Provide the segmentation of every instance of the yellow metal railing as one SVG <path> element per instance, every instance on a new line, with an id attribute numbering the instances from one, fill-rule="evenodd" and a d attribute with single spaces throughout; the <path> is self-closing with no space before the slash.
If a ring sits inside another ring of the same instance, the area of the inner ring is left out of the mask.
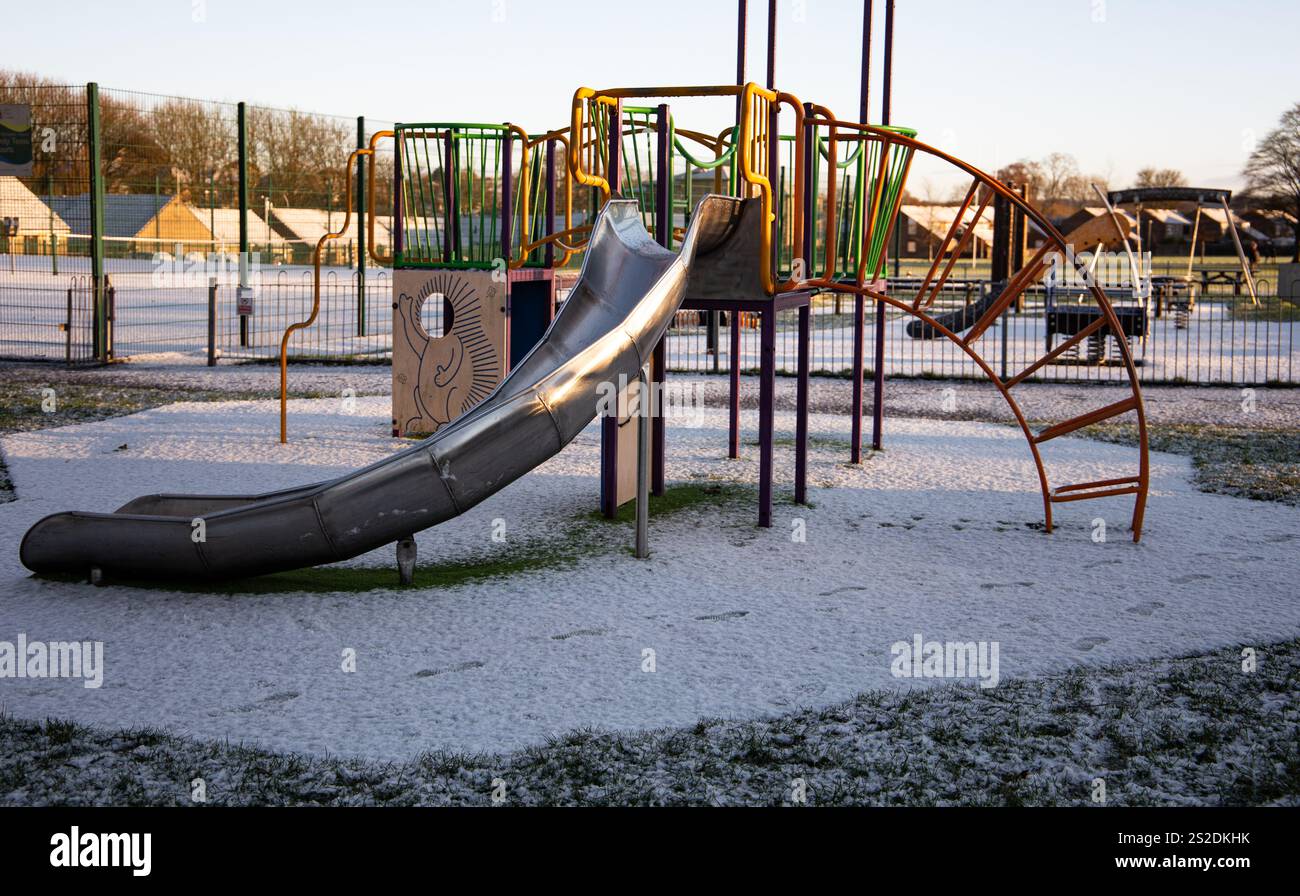
<path id="1" fill-rule="evenodd" d="M 569 172 L 577 183 L 601 190 L 605 202 L 611 197 L 611 189 L 597 135 L 600 129 L 594 114 L 608 114 L 624 98 L 739 97 L 741 116 L 738 141 L 738 165 L 745 195 L 759 194 L 763 223 L 761 236 L 759 264 L 764 290 L 770 295 L 794 285 L 794 280 L 777 283 L 772 252 L 776 220 L 771 161 L 777 138 L 776 118 L 781 106 L 788 106 L 795 115 L 795 134 L 803 133 L 803 106 L 794 95 L 764 88 L 752 82 L 742 85 L 596 89 L 583 87 L 575 91 L 571 107 L 570 145 L 579 148 L 568 155 Z M 802 243 L 804 182 L 803 141 L 796 140 L 793 234 L 796 246 Z"/>
<path id="2" fill-rule="evenodd" d="M 310 315 L 304 320 L 290 324 L 283 333 L 280 349 L 280 443 L 287 443 L 287 349 L 290 338 L 295 331 L 309 328 L 319 316 L 321 296 L 321 254 L 326 243 L 344 236 L 349 229 L 352 215 L 353 190 L 345 190 L 346 200 L 345 216 L 339 231 L 327 233 L 320 237 L 313 252 L 313 300 Z M 391 257 L 385 258 L 377 251 L 374 237 L 375 211 L 375 167 L 372 163 L 368 172 L 367 182 L 368 204 L 367 214 L 369 219 L 366 223 L 370 255 L 381 265 L 391 263 Z M 369 146 L 352 151 L 348 157 L 344 183 L 351 184 L 356 165 L 364 157 L 373 157 L 380 139 L 393 138 L 396 134 L 390 130 L 376 132 L 372 135 Z M 364 265 L 364 257 L 359 262 Z"/>

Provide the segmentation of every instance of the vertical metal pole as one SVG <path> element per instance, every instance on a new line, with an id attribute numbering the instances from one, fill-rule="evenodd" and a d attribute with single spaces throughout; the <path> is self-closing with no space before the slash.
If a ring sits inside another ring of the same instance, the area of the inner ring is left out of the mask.
<path id="1" fill-rule="evenodd" d="M 402 155 L 403 137 L 400 124 L 395 124 L 393 198 L 393 214 L 391 238 L 393 242 L 393 265 L 396 267 L 401 265 L 401 258 L 404 248 L 404 226 L 402 196 L 403 181 L 402 164 Z"/>
<path id="2" fill-rule="evenodd" d="M 666 248 L 672 247 L 672 205 L 671 116 L 668 104 L 660 104 L 657 111 L 656 219 L 655 224 L 657 242 Z M 651 370 L 652 391 L 642 399 L 649 402 L 652 440 L 652 492 L 660 497 L 665 491 L 666 427 L 662 404 L 663 387 L 666 377 L 666 334 L 653 348 Z"/>
<path id="3" fill-rule="evenodd" d="M 864 297 L 860 294 L 855 294 L 853 298 L 853 358 L 851 408 L 851 464 L 861 464 L 862 446 L 862 415 L 865 356 L 865 345 Z M 877 330 L 877 342 L 880 334 Z"/>
<path id="4" fill-rule="evenodd" d="M 885 31 L 883 55 L 883 87 L 881 123 L 888 126 L 891 122 L 892 98 L 892 72 L 895 4 L 894 0 L 886 0 L 886 8 Z"/>
<path id="5" fill-rule="evenodd" d="M 796 474 L 795 497 L 796 503 L 806 503 L 809 377 L 811 320 L 813 296 L 808 296 L 807 305 L 799 308 L 799 333 L 798 378 L 796 412 Z M 813 161 L 816 151 L 815 129 L 809 128 L 795 137 L 804 143 L 804 178 L 805 188 L 803 213 L 805 222 L 802 246 L 798 247 L 806 272 L 804 276 L 814 276 L 812 261 L 814 243 L 813 224 L 816 206 L 817 186 L 813 178 Z M 806 103 L 804 109 L 806 115 L 811 114 L 812 106 Z"/>
<path id="6" fill-rule="evenodd" d="M 502 194 L 500 247 L 502 255 L 502 272 L 505 277 L 505 305 L 506 333 L 504 351 L 506 370 L 510 370 L 512 353 L 511 342 L 513 320 L 509 271 L 513 245 L 513 168 L 512 164 L 513 132 L 507 129 L 502 134 L 502 159 L 501 184 Z M 521 184 L 521 189 L 525 191 L 529 190 L 529 183 Z M 522 146 L 522 153 L 527 153 L 527 144 Z M 473 225 L 471 218 L 471 234 Z"/>
<path id="7" fill-rule="evenodd" d="M 212 367 L 216 366 L 216 338 L 217 288 L 217 278 L 212 276 L 209 280 L 208 299 L 207 366 Z"/>
<path id="8" fill-rule="evenodd" d="M 621 133 L 623 117 L 623 100 L 617 99 L 611 114 L 607 136 L 607 158 L 608 162 L 606 176 L 609 184 L 611 197 L 621 197 L 623 173 Z"/>
<path id="9" fill-rule="evenodd" d="M 501 229 L 501 245 L 502 259 L 507 268 L 512 257 L 513 201 L 513 168 L 512 163 L 513 131 L 505 130 L 502 137 L 502 165 L 501 180 L 502 188 Z M 524 183 L 520 189 L 527 190 L 530 186 Z M 522 152 L 527 153 L 527 146 L 525 145 Z"/>
<path id="10" fill-rule="evenodd" d="M 247 288 L 249 284 L 249 253 L 248 207 L 249 203 L 248 184 L 248 143 L 247 110 L 245 102 L 239 102 L 237 108 L 238 195 L 239 245 L 239 289 Z M 247 315 L 239 315 L 240 347 L 249 346 L 249 321 Z M 271 225 L 268 216 L 267 226 Z"/>
<path id="11" fill-rule="evenodd" d="M 864 0 L 861 61 L 859 121 L 863 123 L 869 123 L 870 83 L 870 73 L 872 38 L 873 0 Z"/>
<path id="12" fill-rule="evenodd" d="M 555 157 L 556 141 L 552 139 L 546 142 L 546 159 L 547 173 L 546 196 L 546 227 L 545 232 L 548 237 L 554 235 L 555 231 L 556 197 L 556 186 Z M 554 267 L 555 257 L 555 248 L 553 242 L 548 242 L 544 248 L 545 264 L 546 268 L 550 269 Z M 552 306 L 548 314 L 548 321 L 554 312 L 554 299 L 552 294 Z"/>
<path id="13" fill-rule="evenodd" d="M 456 205 L 457 175 L 453 158 L 454 148 L 453 131 L 449 129 L 444 141 L 443 177 L 444 181 L 444 198 L 443 261 L 449 264 L 453 260 L 455 248 L 454 230 L 460 221 Z"/>
<path id="14" fill-rule="evenodd" d="M 89 183 L 89 201 L 90 247 L 92 282 L 93 334 L 92 345 L 94 356 L 98 361 L 105 362 L 109 360 L 108 313 L 104 274 L 103 239 L 104 222 L 103 207 L 103 187 L 101 169 L 101 132 L 98 84 L 91 81 L 86 88 Z"/>
<path id="15" fill-rule="evenodd" d="M 736 84 L 742 87 L 746 82 L 747 27 L 747 0 L 739 0 L 738 5 L 737 65 Z M 741 117 L 743 98 L 738 95 L 736 103 L 736 124 L 738 125 Z"/>
<path id="16" fill-rule="evenodd" d="M 770 306 L 760 312 L 760 356 L 759 438 L 760 448 L 759 494 L 759 527 L 772 527 L 773 432 L 775 375 L 775 313 Z"/>
<path id="17" fill-rule="evenodd" d="M 874 368 L 873 373 L 873 431 L 872 444 L 873 450 L 881 450 L 883 446 L 884 390 L 886 322 L 886 303 L 878 299 L 876 303 Z M 894 0 L 887 0 L 885 25 L 882 110 L 881 125 L 888 125 L 891 120 L 892 66 L 893 56 L 894 14 L 895 5 Z"/>
<path id="18" fill-rule="evenodd" d="M 358 337 L 366 337 L 366 265 L 368 253 L 368 229 L 366 225 L 367 206 L 366 183 L 366 164 L 373 164 L 373 160 L 363 155 L 358 157 L 356 176 L 356 197 L 358 238 L 357 239 L 357 320 L 356 333 Z M 363 149 L 366 145 L 366 128 L 364 116 L 357 116 L 357 149 Z"/>
<path id="19" fill-rule="evenodd" d="M 728 456 L 733 459 L 739 458 L 739 427 L 740 405 L 739 392 L 740 388 L 741 312 L 733 308 L 728 314 L 730 343 L 729 360 L 729 441 Z"/>
<path id="20" fill-rule="evenodd" d="M 617 514 L 618 450 L 618 412 L 616 407 L 613 413 L 601 418 L 601 429 L 602 512 L 608 518 L 613 518 Z M 621 194 L 622 178 L 622 154 L 621 133 L 623 114 L 623 106 L 621 98 L 614 105 L 607 130 L 607 158 L 606 177 L 609 184 L 611 199 Z"/>
<path id="21" fill-rule="evenodd" d="M 49 210 L 48 224 L 51 258 L 51 274 L 57 276 L 58 272 L 57 258 L 58 254 L 58 245 L 57 234 L 55 233 L 54 220 L 55 215 L 53 207 L 53 174 L 51 168 L 47 172 L 47 206 Z"/>
<path id="22" fill-rule="evenodd" d="M 853 297 L 853 372 L 851 394 L 851 440 L 850 463 L 861 464 L 863 383 L 865 348 L 864 299 L 860 294 Z M 859 108 L 860 122 L 869 122 L 870 92 L 870 71 L 873 37 L 872 32 L 874 7 L 872 0 L 864 0 L 863 15 Z M 835 177 L 836 173 L 832 170 L 828 176 Z M 815 188 L 809 191 L 815 194 Z"/>
<path id="23" fill-rule="evenodd" d="M 67 291 L 66 302 L 67 300 L 66 313 L 65 340 L 65 360 L 67 365 L 71 367 L 72 359 L 72 340 L 73 318 L 73 288 L 69 287 Z"/>
<path id="24" fill-rule="evenodd" d="M 768 160 L 767 177 L 775 188 L 779 166 L 779 107 L 777 103 L 772 103 L 769 113 L 768 142 Z M 777 90 L 775 81 L 777 34 L 777 0 L 769 0 L 768 17 L 767 75 L 767 86 L 769 90 Z M 774 232 L 771 241 L 772 257 L 765 261 L 770 267 L 774 284 L 777 279 L 780 248 L 775 232 L 776 222 L 774 220 L 763 224 Z"/>
<path id="25" fill-rule="evenodd" d="M 810 325 L 811 310 L 809 297 L 808 304 L 800 307 L 798 313 L 798 326 L 799 346 L 797 379 L 796 425 L 795 502 L 799 504 L 807 504 L 806 497 L 808 421 Z"/>
<path id="26" fill-rule="evenodd" d="M 636 508 L 636 533 L 635 556 L 639 559 L 649 558 L 648 537 L 648 525 L 651 466 L 650 435 L 646 413 L 648 409 L 653 413 L 653 409 L 648 406 L 650 390 L 646 367 L 644 365 L 639 372 L 639 395 L 641 412 L 637 420 L 637 485 Z"/>
<path id="27" fill-rule="evenodd" d="M 746 82 L 747 54 L 747 0 L 738 0 L 736 85 L 741 88 Z M 738 381 L 735 362 L 736 354 L 733 350 L 730 367 L 731 393 L 730 404 L 736 405 L 730 419 L 730 457 L 737 458 L 738 408 Z M 720 326 L 721 312 L 713 310 L 707 312 L 707 342 L 713 353 L 713 370 L 716 374 L 720 370 Z M 737 94 L 734 127 L 732 134 L 733 142 L 738 139 L 743 109 L 743 95 Z M 738 345 L 735 312 L 731 312 L 732 345 Z M 686 178 L 686 188 L 690 191 L 692 174 L 688 167 Z M 688 198 L 687 215 L 691 213 Z"/>

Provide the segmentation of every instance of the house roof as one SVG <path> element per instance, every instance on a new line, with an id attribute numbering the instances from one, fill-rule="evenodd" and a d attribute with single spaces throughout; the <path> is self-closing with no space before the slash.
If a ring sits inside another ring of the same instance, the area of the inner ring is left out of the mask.
<path id="1" fill-rule="evenodd" d="M 1090 206 L 1086 206 L 1080 210 L 1085 211 L 1093 218 L 1106 215 L 1110 212 L 1104 207 Z M 1115 213 L 1132 226 L 1136 224 L 1136 218 L 1126 210 L 1121 208 L 1115 208 Z"/>
<path id="2" fill-rule="evenodd" d="M 136 238 L 161 210 L 176 199 L 170 195 L 107 193 L 103 198 L 104 237 Z M 73 234 L 83 235 L 90 234 L 90 205 L 88 192 L 75 196 L 57 196 L 52 198 L 51 204 L 72 229 Z"/>
<path id="3" fill-rule="evenodd" d="M 217 208 L 213 209 L 190 206 L 191 211 L 203 226 L 212 232 L 212 238 L 218 242 L 238 244 L 239 238 L 239 209 Z M 268 228 L 267 222 L 250 208 L 247 213 L 248 229 L 250 239 L 256 241 L 265 240 Z"/>
<path id="4" fill-rule="evenodd" d="M 1170 209 L 1144 208 L 1143 213 L 1149 217 L 1161 223 L 1188 226 L 1192 225 L 1192 221 L 1180 213 Z"/>
<path id="5" fill-rule="evenodd" d="M 3 176 L 0 180 L 0 217 L 17 217 L 19 221 L 19 233 L 48 233 L 51 229 L 51 207 L 25 186 L 17 177 Z M 65 234 L 71 232 L 64 218 L 55 210 L 53 222 L 53 232 Z"/>
<path id="6" fill-rule="evenodd" d="M 959 205 L 904 205 L 900 206 L 900 212 L 941 240 L 946 237 L 960 207 Z M 993 210 L 986 207 L 979 220 L 975 223 L 974 234 L 975 239 L 985 243 L 991 243 L 993 231 Z M 973 217 L 973 211 L 968 209 L 964 215 L 964 219 L 968 224 Z"/>
<path id="7" fill-rule="evenodd" d="M 1288 224 L 1293 224 L 1296 220 L 1296 216 L 1286 211 L 1278 209 L 1254 209 L 1246 211 L 1241 215 L 1250 218 L 1250 217 L 1277 222 L 1282 222 Z"/>
<path id="8" fill-rule="evenodd" d="M 271 215 L 275 222 L 294 238 L 314 245 L 321 237 L 330 232 L 337 232 L 343 223 L 345 215 L 341 209 L 331 212 L 321 209 L 272 207 Z M 377 238 L 389 239 L 391 228 L 391 216 L 376 216 L 375 234 Z M 353 213 L 348 227 L 341 238 L 355 240 L 358 235 L 358 216 Z"/>
<path id="9" fill-rule="evenodd" d="M 1238 214 L 1233 212 L 1232 216 L 1235 227 L 1241 234 L 1255 240 L 1269 240 L 1267 235 L 1248 225 L 1246 221 Z M 1207 207 L 1201 209 L 1202 217 L 1211 219 L 1222 229 L 1227 230 L 1227 216 L 1222 208 L 1211 208 Z"/>

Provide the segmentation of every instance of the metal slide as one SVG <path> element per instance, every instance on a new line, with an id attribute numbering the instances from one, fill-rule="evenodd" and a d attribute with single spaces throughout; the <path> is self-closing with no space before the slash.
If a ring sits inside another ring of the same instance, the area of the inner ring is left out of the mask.
<path id="1" fill-rule="evenodd" d="M 135 499 L 113 513 L 64 512 L 45 517 L 27 532 L 20 547 L 21 562 L 34 572 L 87 574 L 96 569 L 108 577 L 199 579 L 239 578 L 341 561 L 400 540 L 460 514 L 555 455 L 596 417 L 600 383 L 634 379 L 664 334 L 687 291 L 689 270 L 698 256 L 704 269 L 734 266 L 749 241 L 738 239 L 754 216 L 741 214 L 749 201 L 709 195 L 697 206 L 679 254 L 660 246 L 647 234 L 635 201 L 611 200 L 595 223 L 579 281 L 541 341 L 480 405 L 410 449 L 343 477 L 290 490 L 254 496 L 151 495 Z M 204 520 L 206 540 L 193 540 L 195 518 Z"/>

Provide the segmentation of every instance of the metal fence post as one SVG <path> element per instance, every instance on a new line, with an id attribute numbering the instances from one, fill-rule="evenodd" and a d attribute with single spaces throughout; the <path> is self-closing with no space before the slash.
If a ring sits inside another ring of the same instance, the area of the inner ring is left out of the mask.
<path id="1" fill-rule="evenodd" d="M 238 197 L 239 243 L 239 291 L 248 288 L 249 248 L 248 217 L 248 189 L 247 112 L 246 103 L 241 101 L 237 106 Z M 249 346 L 249 323 L 247 315 L 239 315 L 240 347 Z M 238 291 L 235 299 L 240 299 Z"/>
<path id="2" fill-rule="evenodd" d="M 98 85 L 92 81 L 86 85 L 89 194 L 90 254 L 92 282 L 93 333 L 92 344 L 94 357 L 101 362 L 109 361 L 108 313 L 104 277 L 103 236 L 104 223 L 103 206 L 103 187 L 101 169 L 101 133 Z"/>
<path id="3" fill-rule="evenodd" d="M 65 346 L 65 361 L 68 366 L 72 366 L 72 341 L 73 319 L 73 287 L 69 287 L 67 291 L 66 300 Z"/>
<path id="4" fill-rule="evenodd" d="M 366 337 L 366 266 L 368 233 L 365 225 L 367 212 L 365 183 L 366 183 L 366 163 L 373 164 L 374 160 L 363 155 L 358 157 L 356 179 L 357 208 L 358 212 L 357 223 L 358 233 L 357 248 L 357 337 Z M 366 145 L 366 129 L 364 116 L 357 116 L 357 126 L 356 145 L 358 149 L 364 149 Z"/>
<path id="5" fill-rule="evenodd" d="M 217 277 L 211 277 L 209 282 L 208 299 L 207 366 L 211 367 L 216 366 L 216 336 L 217 292 Z"/>

